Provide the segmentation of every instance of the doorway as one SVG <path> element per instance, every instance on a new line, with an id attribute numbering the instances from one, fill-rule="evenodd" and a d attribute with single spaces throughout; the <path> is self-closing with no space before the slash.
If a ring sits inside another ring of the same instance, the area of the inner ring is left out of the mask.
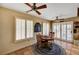
<path id="1" fill-rule="evenodd" d="M 53 23 L 52 26 L 52 31 L 55 32 L 55 38 L 56 38 L 68 41 L 72 42 L 73 40 L 73 22 L 61 22 L 59 23 Z"/>

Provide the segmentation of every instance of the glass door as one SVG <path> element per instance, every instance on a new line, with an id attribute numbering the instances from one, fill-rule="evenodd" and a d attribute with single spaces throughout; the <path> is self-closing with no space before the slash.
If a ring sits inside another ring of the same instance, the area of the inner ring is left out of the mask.
<path id="1" fill-rule="evenodd" d="M 51 28 L 53 28 L 53 32 L 55 32 L 55 38 L 58 38 L 64 40 L 72 41 L 73 37 L 73 23 L 71 22 L 63 22 L 59 23 L 53 23 L 53 27 Z"/>
<path id="2" fill-rule="evenodd" d="M 57 23 L 57 38 L 60 38 L 60 23 Z"/>
<path id="3" fill-rule="evenodd" d="M 73 24 L 74 23 L 70 22 L 68 23 L 67 24 L 67 39 L 68 41 L 72 41 L 73 37 L 73 32 L 72 34 L 73 30 Z"/>
<path id="4" fill-rule="evenodd" d="M 54 35 L 55 39 L 57 35 L 57 29 L 56 25 L 57 27 L 56 23 L 53 23 L 52 25 L 53 27 L 52 28 L 53 30 L 51 31 L 55 33 L 55 37 Z"/>
<path id="5" fill-rule="evenodd" d="M 55 38 L 60 38 L 60 23 L 54 23 L 52 29 L 53 27 L 53 31 L 55 34 Z"/>
<path id="6" fill-rule="evenodd" d="M 61 38 L 64 40 L 66 40 L 66 34 L 67 36 L 66 31 L 67 31 L 66 28 L 66 23 L 61 23 Z"/>

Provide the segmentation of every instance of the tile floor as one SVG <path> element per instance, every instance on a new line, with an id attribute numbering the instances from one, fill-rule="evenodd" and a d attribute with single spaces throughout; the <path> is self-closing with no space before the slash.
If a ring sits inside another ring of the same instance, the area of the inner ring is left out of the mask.
<path id="1" fill-rule="evenodd" d="M 73 44 L 63 41 L 58 40 L 54 40 L 55 43 L 63 47 L 66 51 L 66 55 L 79 55 L 79 46 Z M 32 47 L 30 46 L 25 48 L 24 48 L 13 52 L 8 54 L 9 55 L 34 55 L 32 51 Z"/>

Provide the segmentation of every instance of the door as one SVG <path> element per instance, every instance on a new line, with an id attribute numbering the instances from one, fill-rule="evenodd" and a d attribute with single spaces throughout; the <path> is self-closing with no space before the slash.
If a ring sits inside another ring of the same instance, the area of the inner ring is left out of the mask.
<path id="1" fill-rule="evenodd" d="M 73 37 L 73 23 L 71 22 L 72 23 L 68 22 L 67 25 L 67 39 L 68 41 L 72 41 Z"/>
<path id="2" fill-rule="evenodd" d="M 67 35 L 66 30 L 67 32 L 66 27 L 66 23 L 64 22 L 65 23 L 61 23 L 61 38 L 64 40 L 68 39 L 66 37 Z"/>
<path id="3" fill-rule="evenodd" d="M 72 41 L 73 37 L 73 22 L 62 22 L 60 23 L 53 23 L 53 32 L 55 32 L 55 38 L 59 38 L 63 40 L 65 40 Z"/>
<path id="4" fill-rule="evenodd" d="M 53 31 L 55 34 L 55 38 L 60 38 L 60 23 L 54 23 L 52 29 L 53 27 Z"/>
<path id="5" fill-rule="evenodd" d="M 55 37 L 54 35 L 55 39 L 57 35 L 57 29 L 56 25 L 57 27 L 56 23 L 54 23 L 52 24 L 52 28 L 53 30 L 51 31 L 55 33 Z"/>
<path id="6" fill-rule="evenodd" d="M 60 38 L 60 23 L 57 23 L 57 38 Z"/>

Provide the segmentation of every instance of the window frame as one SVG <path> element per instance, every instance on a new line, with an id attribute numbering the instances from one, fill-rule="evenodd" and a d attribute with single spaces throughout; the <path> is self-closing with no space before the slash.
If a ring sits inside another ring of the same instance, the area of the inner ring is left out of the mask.
<path id="1" fill-rule="evenodd" d="M 30 40 L 28 39 L 33 39 L 34 35 L 34 30 L 33 33 L 33 37 L 29 38 L 27 38 L 27 22 L 26 24 L 27 20 L 30 20 L 28 19 L 17 17 L 15 17 L 14 24 L 14 42 L 20 42 Z M 21 19 L 25 20 L 25 39 L 16 40 L 16 21 L 17 19 Z M 33 26 L 34 24 L 33 20 L 31 20 L 31 21 L 33 22 Z M 34 29 L 34 28 L 33 27 L 33 29 Z"/>
<path id="2" fill-rule="evenodd" d="M 43 22 L 42 25 L 42 33 L 44 36 L 43 31 L 43 23 L 45 23 L 46 24 L 46 28 L 47 27 L 47 23 L 49 28 L 48 29 L 50 33 L 50 26 L 49 22 Z M 47 34 L 47 32 L 45 36 L 47 36 L 49 35 L 49 32 L 48 35 Z"/>
<path id="3" fill-rule="evenodd" d="M 27 24 L 25 30 L 26 28 L 26 37 L 25 35 L 26 39 L 32 39 L 34 36 L 34 25 L 33 27 L 33 31 L 32 29 L 33 33 L 33 37 L 27 38 Z M 33 26 L 34 24 L 33 20 L 29 20 L 33 22 Z M 26 25 L 27 23 L 28 19 L 27 21 L 26 19 Z"/>

